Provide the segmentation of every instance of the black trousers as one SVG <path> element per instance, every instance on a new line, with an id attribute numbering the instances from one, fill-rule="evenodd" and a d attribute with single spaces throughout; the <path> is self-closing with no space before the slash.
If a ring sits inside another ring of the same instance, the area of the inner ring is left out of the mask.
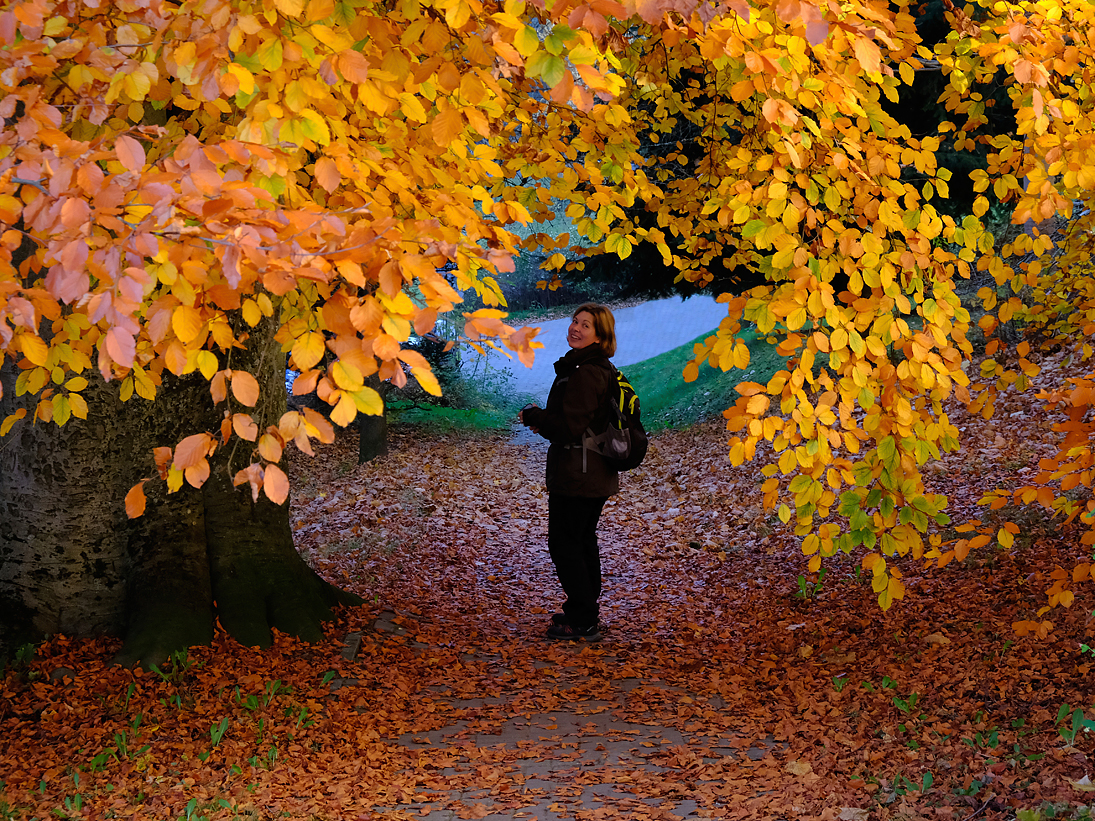
<path id="1" fill-rule="evenodd" d="M 549 552 L 559 580 L 567 599 L 562 609 L 570 624 L 578 628 L 584 628 L 597 624 L 599 617 L 598 599 L 601 592 L 601 566 L 596 531 L 600 516 L 607 499 L 566 496 L 551 492 L 548 504 L 548 536 Z"/>

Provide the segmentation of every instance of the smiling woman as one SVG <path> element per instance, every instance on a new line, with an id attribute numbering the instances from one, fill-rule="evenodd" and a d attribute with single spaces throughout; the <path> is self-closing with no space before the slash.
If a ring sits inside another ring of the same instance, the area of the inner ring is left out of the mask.
<path id="1" fill-rule="evenodd" d="M 566 338 L 571 350 L 555 363 L 556 377 L 544 409 L 529 404 L 519 416 L 521 422 L 549 440 L 546 477 L 549 500 L 548 540 L 550 554 L 566 598 L 561 612 L 554 615 L 546 636 L 559 640 L 600 640 L 598 600 L 601 592 L 601 566 L 596 531 L 601 512 L 609 496 L 619 491 L 618 474 L 599 453 L 582 447 L 583 436 L 588 429 L 600 430 L 608 424 L 606 400 L 610 387 L 615 384 L 615 370 L 609 359 L 616 351 L 615 320 L 610 308 L 590 302 L 574 310 Z"/>

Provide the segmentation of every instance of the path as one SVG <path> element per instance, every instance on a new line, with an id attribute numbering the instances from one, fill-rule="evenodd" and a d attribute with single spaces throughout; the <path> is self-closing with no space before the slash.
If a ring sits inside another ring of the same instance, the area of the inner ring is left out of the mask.
<path id="1" fill-rule="evenodd" d="M 459 656 L 460 680 L 439 681 L 429 686 L 433 711 L 443 704 L 446 719 L 430 729 L 404 732 L 391 742 L 410 753 L 415 761 L 436 763 L 436 774 L 414 799 L 374 809 L 377 818 L 419 818 L 432 821 L 484 818 L 489 821 L 587 819 L 699 821 L 752 815 L 748 802 L 766 807 L 772 791 L 764 773 L 779 771 L 775 755 L 785 756 L 788 745 L 732 710 L 727 699 L 714 690 L 701 693 L 682 685 L 681 671 L 672 662 L 664 669 L 661 647 L 642 657 L 644 627 L 629 610 L 634 603 L 618 598 L 606 603 L 607 636 L 600 643 L 551 643 L 538 639 L 544 615 L 525 618 L 522 637 L 505 648 L 468 644 Z M 349 634 L 344 658 L 363 661 L 390 651 L 392 640 L 400 643 L 410 667 L 447 650 L 435 631 L 447 628 L 429 615 L 406 615 L 383 610 L 367 629 Z M 624 579 L 642 589 L 651 583 L 643 577 L 653 568 L 617 537 L 606 535 L 602 548 L 609 587 L 618 589 Z M 546 556 L 538 550 L 480 582 L 492 589 L 506 612 L 515 604 L 514 576 L 534 576 L 545 582 L 552 572 Z M 514 555 L 527 539 L 527 527 L 539 531 L 544 511 L 536 510 L 536 519 L 490 531 L 483 554 Z M 505 445 L 503 460 L 536 486 L 547 445 Z M 683 647 L 671 657 L 687 670 L 704 666 L 700 656 Z M 463 685 L 469 679 L 481 682 L 471 696 Z M 361 683 L 351 679 L 337 683 L 353 690 Z M 540 650 L 526 656 L 529 640 Z M 606 529 L 613 529 L 611 510 Z"/>
<path id="2" fill-rule="evenodd" d="M 974 815 L 987 821 L 1014 818 L 1014 809 L 1068 796 L 1069 782 L 1093 774 L 1084 755 L 1063 749 L 1052 723 L 1060 704 L 1091 704 L 1087 673 L 1054 662 L 1059 647 L 1075 647 L 1086 614 L 1076 610 L 1060 644 L 1023 642 L 1006 651 L 1007 624 L 1040 601 L 1035 584 L 1016 589 L 1014 557 L 1000 555 L 991 575 L 974 564 L 949 567 L 944 583 L 913 565 L 905 567 L 911 602 L 882 613 L 872 592 L 838 556 L 815 602 L 794 595 L 803 565 L 798 540 L 762 507 L 756 466 L 728 467 L 721 423 L 655 436 L 646 463 L 630 473 L 602 519 L 605 640 L 595 644 L 548 643 L 543 630 L 561 598 L 547 553 L 542 447 L 493 438 L 404 437 L 387 460 L 323 485 L 325 494 L 297 507 L 297 543 L 316 562 L 335 533 L 368 540 L 350 565 L 331 563 L 329 576 L 348 579 L 377 608 L 341 628 L 352 638 L 329 709 L 356 742 L 328 750 L 331 783 L 343 782 L 343 759 L 376 761 L 368 773 L 354 771 L 356 816 L 343 804 L 344 818 L 453 820 L 466 818 L 607 821 L 740 819 L 846 821 L 940 821 Z M 952 469 L 983 469 L 962 455 Z"/>
<path id="3" fill-rule="evenodd" d="M 615 311 L 618 350 L 612 361 L 619 367 L 640 362 L 684 344 L 705 332 L 715 329 L 727 314 L 726 307 L 707 295 L 699 294 L 684 300 L 676 297 L 654 300 Z M 553 363 L 567 352 L 566 334 L 571 320 L 565 318 L 541 323 L 537 340 L 545 345 L 537 350 L 534 365 L 527 369 L 515 360 L 500 367 L 509 373 L 508 385 L 519 394 L 531 394 L 542 402 L 555 376 Z"/>

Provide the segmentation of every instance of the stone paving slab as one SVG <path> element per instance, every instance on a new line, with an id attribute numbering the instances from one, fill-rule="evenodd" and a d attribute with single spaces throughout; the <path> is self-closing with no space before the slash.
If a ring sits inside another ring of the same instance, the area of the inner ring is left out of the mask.
<path id="1" fill-rule="evenodd" d="M 686 738 L 678 729 L 637 721 L 632 713 L 625 717 L 618 705 L 637 689 L 661 689 L 686 695 L 682 689 L 632 678 L 613 680 L 612 687 L 622 698 L 616 702 L 599 699 L 576 701 L 558 709 L 532 713 L 520 712 L 485 733 L 474 731 L 474 722 L 459 717 L 443 727 L 426 732 L 407 733 L 394 740 L 399 746 L 413 750 L 437 749 L 453 763 L 439 771 L 441 777 L 466 785 L 463 789 L 423 789 L 432 800 L 374 809 L 380 819 L 388 814 L 437 821 L 475 818 L 496 819 L 591 819 L 635 816 L 676 821 L 706 821 L 715 817 L 689 797 L 686 782 L 669 797 L 644 795 L 643 778 L 672 780 L 680 775 L 670 765 L 677 752 L 710 763 L 724 759 L 758 761 L 782 747 L 771 738 L 739 749 L 733 737 L 697 740 Z M 457 698 L 438 686 L 435 698 L 458 713 L 506 704 L 504 697 Z M 379 632 L 406 636 L 394 613 L 381 614 L 372 627 Z M 475 780 L 485 759 L 477 756 L 483 751 L 490 751 L 491 783 Z"/>

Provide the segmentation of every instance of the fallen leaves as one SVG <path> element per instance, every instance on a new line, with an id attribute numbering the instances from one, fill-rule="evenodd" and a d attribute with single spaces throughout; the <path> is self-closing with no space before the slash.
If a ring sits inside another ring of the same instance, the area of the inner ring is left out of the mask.
<path id="1" fill-rule="evenodd" d="M 1082 733 L 1066 751 L 1054 720 L 1062 704 L 1091 705 L 1090 665 L 1075 649 L 1092 631 L 1082 609 L 1060 610 L 1055 631 L 1042 641 L 1015 637 L 1009 626 L 1038 607 L 1043 589 L 1026 578 L 1037 568 L 1064 564 L 1075 548 L 1065 532 L 932 570 L 907 560 L 900 565 L 911 594 L 882 615 L 855 561 L 835 562 L 813 597 L 799 596 L 802 561 L 793 531 L 763 510 L 761 482 L 750 468 L 728 468 L 721 423 L 655 435 L 647 462 L 624 477 L 624 489 L 607 507 L 601 525 L 606 639 L 597 645 L 548 644 L 541 634 L 561 599 L 547 550 L 542 445 L 515 444 L 508 436 L 393 430 L 390 456 L 359 467 L 352 436 L 317 445 L 317 458 L 289 457 L 294 486 L 293 523 L 298 549 L 327 579 L 366 598 L 366 606 L 340 612 L 325 642 L 307 646 L 278 635 L 269 652 L 253 652 L 218 636 L 213 648 L 196 648 L 160 676 L 109 667 L 114 642 L 54 638 L 27 664 L 9 669 L 2 682 L 0 733 L 7 742 L 0 799 L 40 817 L 81 798 L 87 816 L 184 815 L 190 801 L 211 819 L 265 812 L 295 818 L 421 817 L 445 809 L 460 817 L 493 814 L 642 819 L 686 815 L 726 818 L 810 817 L 854 821 L 931 815 L 964 819 L 994 791 L 1021 807 L 1083 796 L 1092 741 Z M 973 510 L 982 486 L 1009 480 L 1008 448 L 997 456 L 952 462 L 933 481 Z M 1031 441 L 1031 431 L 1001 430 L 1001 435 Z"/>

